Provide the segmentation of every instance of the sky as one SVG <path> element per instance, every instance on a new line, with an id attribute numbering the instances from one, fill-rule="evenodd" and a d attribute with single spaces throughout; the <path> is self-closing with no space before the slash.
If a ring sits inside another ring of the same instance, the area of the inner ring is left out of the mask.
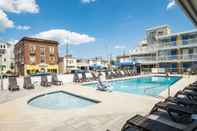
<path id="1" fill-rule="evenodd" d="M 0 0 L 0 39 L 14 44 L 24 36 L 41 38 L 55 40 L 60 43 L 59 48 L 60 57 L 65 55 L 66 42 L 69 44 L 69 53 L 73 54 L 73 56 L 81 58 L 91 58 L 97 56 L 101 56 L 106 57 L 110 55 L 115 56 L 120 54 L 136 47 L 138 43 L 145 38 L 145 29 L 147 28 L 166 24 L 170 26 L 173 32 L 187 31 L 188 30 L 194 29 L 194 27 L 190 20 L 185 16 L 183 12 L 173 0 L 99 0 L 28 0 Z"/>

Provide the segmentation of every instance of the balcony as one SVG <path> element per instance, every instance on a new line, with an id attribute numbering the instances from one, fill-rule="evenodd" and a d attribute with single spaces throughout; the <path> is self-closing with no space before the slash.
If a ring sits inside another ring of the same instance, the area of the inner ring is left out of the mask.
<path id="1" fill-rule="evenodd" d="M 179 62 L 177 61 L 182 62 L 188 62 L 197 61 L 197 53 L 193 54 L 187 54 L 175 55 L 161 56 L 158 57 L 158 62 Z"/>
<path id="2" fill-rule="evenodd" d="M 197 47 L 197 38 L 194 39 L 182 40 L 178 42 L 174 41 L 170 42 L 161 42 L 158 44 L 158 48 L 159 50 L 162 49 L 174 49 L 178 48 L 193 47 Z"/>

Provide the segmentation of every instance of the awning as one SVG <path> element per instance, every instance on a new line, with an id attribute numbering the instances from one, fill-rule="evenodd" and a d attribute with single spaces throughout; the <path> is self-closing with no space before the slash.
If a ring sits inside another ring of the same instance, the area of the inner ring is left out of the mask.
<path id="1" fill-rule="evenodd" d="M 180 6 L 181 8 L 182 6 L 182 8 L 185 13 L 195 25 L 197 28 L 197 0 L 176 0 L 177 2 Z"/>
<path id="2" fill-rule="evenodd" d="M 93 64 L 89 66 L 92 68 L 104 68 L 105 66 L 101 64 Z"/>
<path id="3" fill-rule="evenodd" d="M 137 66 L 141 63 L 139 63 L 136 61 L 127 61 L 123 62 L 119 62 L 118 65 L 119 66 L 131 66 L 136 65 Z"/>

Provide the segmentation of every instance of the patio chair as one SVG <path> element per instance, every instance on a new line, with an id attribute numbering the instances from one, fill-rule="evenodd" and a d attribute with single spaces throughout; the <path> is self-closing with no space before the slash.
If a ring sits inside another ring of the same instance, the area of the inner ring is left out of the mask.
<path id="1" fill-rule="evenodd" d="M 165 123 L 163 123 L 159 121 L 151 119 L 150 118 L 139 115 L 135 115 L 135 116 L 128 120 L 124 125 L 121 130 L 122 131 L 192 131 L 196 130 L 197 126 L 197 123 L 195 122 L 192 123 L 187 125 L 181 129 L 174 126 L 169 125 Z"/>
<path id="2" fill-rule="evenodd" d="M 51 86 L 51 82 L 48 82 L 48 79 L 46 75 L 42 76 L 41 77 L 41 86 L 46 87 L 50 87 Z"/>
<path id="3" fill-rule="evenodd" d="M 24 76 L 24 81 L 23 88 L 26 89 L 34 89 L 34 85 L 32 84 L 31 77 L 30 76 L 26 76 L 25 78 Z"/>
<path id="4" fill-rule="evenodd" d="M 8 80 L 8 90 L 11 91 L 16 91 L 20 90 L 19 86 L 17 85 L 17 81 L 15 76 L 13 77 L 9 77 Z"/>
<path id="5" fill-rule="evenodd" d="M 197 109 L 195 108 L 190 107 L 186 106 L 183 106 L 168 102 L 157 102 L 159 103 L 155 104 L 150 113 L 151 114 L 157 112 L 157 111 L 162 110 L 166 111 L 172 120 L 179 123 L 191 123 L 192 121 L 191 115 L 193 114 L 197 114 Z"/>
<path id="6" fill-rule="evenodd" d="M 73 82 L 78 83 L 80 82 L 79 76 L 77 72 L 75 72 L 73 76 Z"/>
<path id="7" fill-rule="evenodd" d="M 53 73 L 51 77 L 51 83 L 54 85 L 63 85 L 63 82 L 59 80 L 58 79 L 57 74 Z"/>

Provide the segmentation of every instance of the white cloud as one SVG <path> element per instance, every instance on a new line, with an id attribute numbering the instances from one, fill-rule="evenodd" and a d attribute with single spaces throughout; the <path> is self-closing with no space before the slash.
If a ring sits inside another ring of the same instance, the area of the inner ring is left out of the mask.
<path id="1" fill-rule="evenodd" d="M 118 49 L 125 49 L 126 47 L 121 45 L 117 45 L 113 48 Z"/>
<path id="2" fill-rule="evenodd" d="M 18 14 L 23 12 L 30 13 L 38 13 L 39 11 L 39 7 L 36 2 L 36 0 L 0 0 L 0 32 L 3 31 L 8 28 L 13 28 L 14 26 L 16 29 L 23 30 L 27 30 L 31 28 L 32 27 L 26 26 L 22 26 L 20 25 L 15 27 L 14 23 L 13 21 L 9 19 L 6 13 L 8 12 L 12 13 L 16 13 Z"/>
<path id="3" fill-rule="evenodd" d="M 176 1 L 174 0 L 169 0 L 169 2 L 166 8 L 168 10 L 174 8 L 176 5 Z"/>
<path id="4" fill-rule="evenodd" d="M 31 13 L 38 13 L 39 11 L 39 6 L 37 5 L 36 0 L 0 0 L 0 9 L 4 10 L 5 12 L 20 13 L 24 12 Z"/>
<path id="5" fill-rule="evenodd" d="M 59 43 L 63 44 L 67 42 L 69 42 L 69 44 L 77 44 L 75 45 L 79 44 L 93 42 L 97 39 L 94 37 L 89 36 L 85 34 L 81 34 L 76 32 L 72 32 L 67 30 L 61 29 L 52 29 L 52 30 L 41 32 L 33 36 L 34 37 L 46 39 L 58 41 Z"/>
<path id="6" fill-rule="evenodd" d="M 96 0 L 81 0 L 82 3 L 87 4 L 96 2 Z"/>
<path id="7" fill-rule="evenodd" d="M 31 28 L 31 26 L 23 25 L 20 25 L 16 26 L 16 29 L 21 30 L 30 30 Z"/>
<path id="8" fill-rule="evenodd" d="M 20 40 L 12 39 L 7 41 L 9 42 L 8 43 L 15 45 L 13 44 L 15 44 Z"/>
<path id="9" fill-rule="evenodd" d="M 14 26 L 14 22 L 9 19 L 5 13 L 1 10 L 0 11 L 0 31 L 3 31 L 8 28 L 13 28 Z"/>

